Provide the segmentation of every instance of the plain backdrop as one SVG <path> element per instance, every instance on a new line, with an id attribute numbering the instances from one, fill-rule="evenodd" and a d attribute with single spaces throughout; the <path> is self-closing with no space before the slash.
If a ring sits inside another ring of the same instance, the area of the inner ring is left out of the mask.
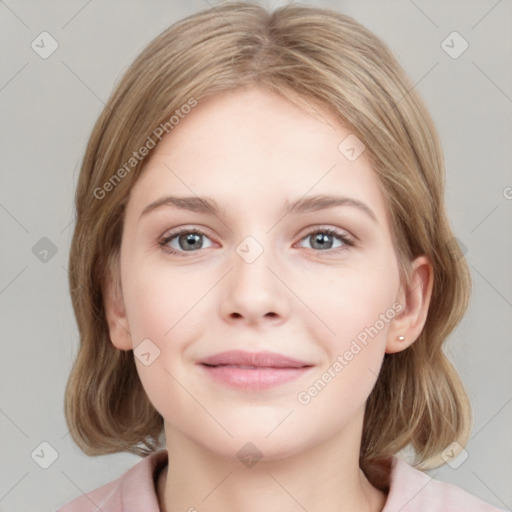
<path id="1" fill-rule="evenodd" d="M 146 0 L 115 1 L 55 0 L 50 2 L 0 0 L 0 35 L 2 47 L 0 74 L 1 146 L 0 228 L 1 232 L 0 293 L 1 344 L 0 393 L 0 512 L 51 511 L 81 494 L 115 479 L 141 459 L 128 453 L 88 458 L 72 443 L 63 414 L 64 387 L 79 343 L 69 296 L 67 268 L 73 225 L 73 196 L 80 163 L 92 126 L 122 73 L 147 43 L 173 22 L 218 2 Z M 342 1 L 334 0 L 302 3 L 336 9 L 357 19 L 383 39 L 401 62 L 432 113 L 443 142 L 447 167 L 447 207 L 452 226 L 472 270 L 473 294 L 467 315 L 447 343 L 447 352 L 461 374 L 473 402 L 475 421 L 466 459 L 456 469 L 446 465 L 429 473 L 437 479 L 453 483 L 505 510 L 512 508 L 512 371 L 511 331 L 512 327 L 512 6 L 511 0 L 448 1 L 442 0 Z M 59 47 L 45 59 L 40 37 L 45 37 L 47 52 L 55 40 Z M 262 4 L 272 9 L 280 3 L 268 1 Z M 54 460 L 48 468 L 40 467 Z"/>

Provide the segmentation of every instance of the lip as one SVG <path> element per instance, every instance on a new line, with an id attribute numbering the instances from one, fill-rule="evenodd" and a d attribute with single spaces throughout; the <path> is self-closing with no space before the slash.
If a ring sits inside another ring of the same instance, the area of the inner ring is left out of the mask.
<path id="1" fill-rule="evenodd" d="M 267 351 L 259 352 L 248 352 L 237 350 L 233 350 L 216 354 L 198 361 L 198 365 L 214 380 L 228 386 L 246 390 L 261 390 L 277 386 L 298 378 L 310 370 L 314 365 L 310 363 L 277 353 Z"/>

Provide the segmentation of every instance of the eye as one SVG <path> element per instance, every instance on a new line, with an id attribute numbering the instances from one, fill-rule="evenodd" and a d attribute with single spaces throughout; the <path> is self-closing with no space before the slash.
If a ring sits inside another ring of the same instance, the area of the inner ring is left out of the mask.
<path id="1" fill-rule="evenodd" d="M 346 234 L 333 228 L 329 228 L 318 228 L 308 233 L 302 240 L 311 240 L 312 248 L 313 250 L 329 254 L 339 252 L 340 250 L 344 250 L 343 246 L 355 246 L 355 242 Z M 336 238 L 342 242 L 337 247 L 333 247 L 333 239 L 337 239 Z"/>
<path id="2" fill-rule="evenodd" d="M 183 229 L 169 233 L 158 242 L 167 253 L 183 256 L 188 252 L 194 252 L 200 249 L 205 249 L 203 242 L 205 238 L 209 240 L 208 235 L 198 228 L 188 229 Z M 344 233 L 333 228 L 323 227 L 313 230 L 300 240 L 300 241 L 311 239 L 313 244 L 312 250 L 328 254 L 340 252 L 346 246 L 355 246 L 353 239 Z M 337 247 L 333 247 L 333 239 L 337 239 L 342 242 Z"/>
<path id="3" fill-rule="evenodd" d="M 183 229 L 179 231 L 170 233 L 160 240 L 159 243 L 164 249 L 166 251 L 172 254 L 176 254 L 182 256 L 184 252 L 192 252 L 204 248 L 202 242 L 203 238 L 208 238 L 204 232 L 196 228 L 192 229 Z"/>

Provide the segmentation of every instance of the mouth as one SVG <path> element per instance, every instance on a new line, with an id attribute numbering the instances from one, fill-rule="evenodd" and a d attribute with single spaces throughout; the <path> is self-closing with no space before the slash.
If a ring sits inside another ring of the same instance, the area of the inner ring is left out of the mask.
<path id="1" fill-rule="evenodd" d="M 252 368 L 300 368 L 313 365 L 311 363 L 273 352 L 266 351 L 260 352 L 247 352 L 239 350 L 233 350 L 216 354 L 200 360 L 199 363 L 204 365 L 217 367 L 218 366 L 228 366 Z"/>
<path id="2" fill-rule="evenodd" d="M 273 352 L 261 352 L 255 353 L 240 351 L 228 351 L 211 356 L 197 362 L 212 379 L 225 385 L 248 391 L 267 389 L 296 379 L 308 372 L 314 365 L 308 362 Z"/>

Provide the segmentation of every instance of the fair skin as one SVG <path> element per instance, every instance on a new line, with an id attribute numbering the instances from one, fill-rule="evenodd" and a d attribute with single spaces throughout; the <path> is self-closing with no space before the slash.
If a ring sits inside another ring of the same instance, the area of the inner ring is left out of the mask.
<path id="1" fill-rule="evenodd" d="M 135 357 L 138 372 L 149 399 L 163 417 L 169 463 L 158 480 L 157 493 L 162 511 L 239 511 L 378 512 L 384 507 L 386 495 L 371 485 L 358 465 L 365 402 L 374 385 L 385 353 L 403 351 L 418 338 L 425 321 L 432 288 L 432 267 L 423 255 L 412 262 L 411 288 L 402 288 L 385 201 L 365 154 L 350 162 L 337 147 L 350 132 L 325 111 L 312 115 L 273 92 L 254 87 L 217 95 L 202 102 L 154 149 L 142 175 L 133 187 L 127 206 L 120 255 L 121 290 L 108 289 L 106 305 L 112 343 L 121 350 L 134 349 L 148 337 L 161 353 L 148 367 Z M 295 380 L 264 390 L 240 390 L 212 380 L 196 362 L 201 358 L 232 349 L 252 351 L 269 350 L 310 362 L 310 370 Z M 318 380 L 366 327 L 372 326 L 395 302 L 404 306 L 307 405 L 299 402 L 297 396 Z M 320 194 L 336 194 L 359 200 L 372 210 L 375 219 L 358 207 L 343 205 L 310 212 L 281 214 L 285 202 Z M 218 213 L 196 212 L 165 206 L 140 215 L 147 205 L 167 195 L 210 197 L 220 205 Z M 187 244 L 187 236 L 176 236 L 166 243 L 181 255 L 168 254 L 158 242 L 176 228 L 198 228 L 206 233 Z M 236 252 L 241 242 L 251 235 L 264 251 L 250 264 Z M 236 453 L 250 441 L 263 455 L 251 468 L 242 463 Z M 336 229 L 357 245 L 347 245 L 336 235 L 325 234 L 329 247 L 316 242 L 325 227 Z"/>

